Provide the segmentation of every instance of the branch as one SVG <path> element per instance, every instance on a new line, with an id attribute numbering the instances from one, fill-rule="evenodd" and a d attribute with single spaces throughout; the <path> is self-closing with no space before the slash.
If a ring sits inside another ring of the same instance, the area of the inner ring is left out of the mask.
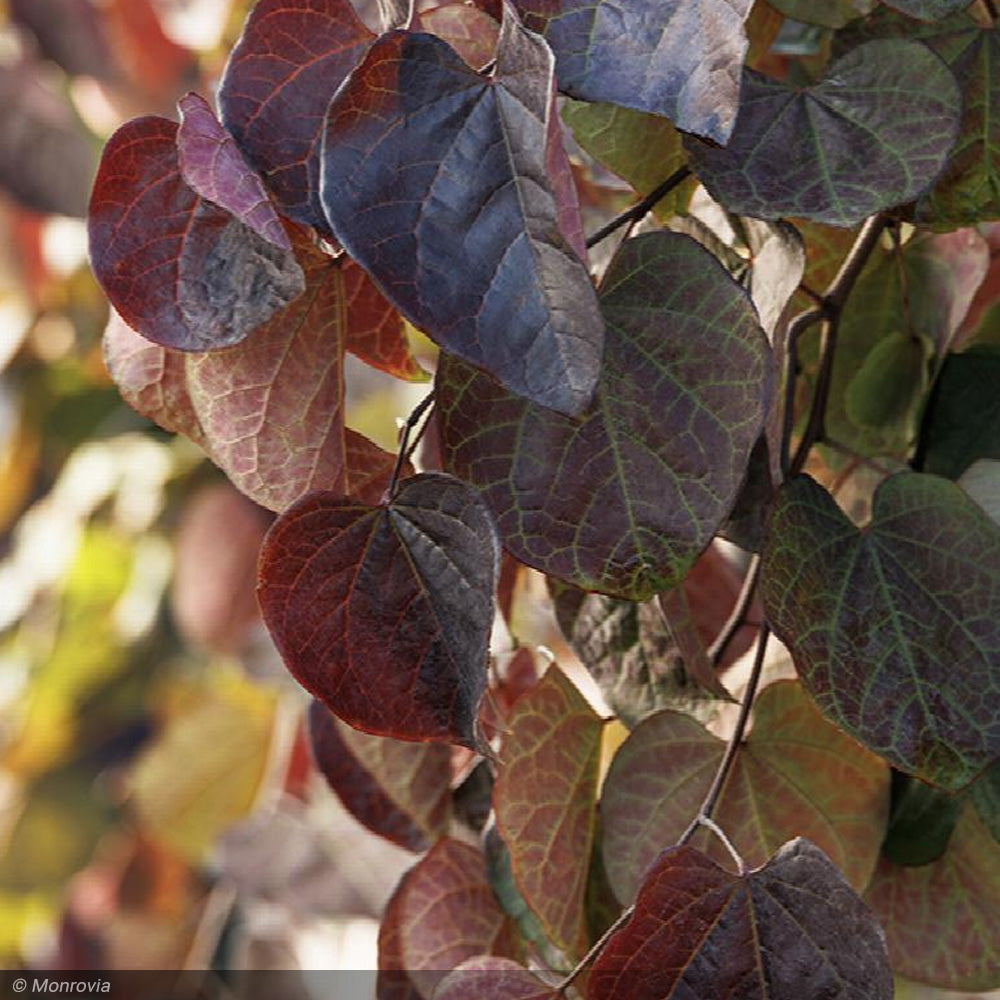
<path id="1" fill-rule="evenodd" d="M 556 996 L 565 997 L 565 992 L 585 969 L 591 964 L 613 935 L 630 919 L 634 912 L 636 906 L 631 903 L 605 931 L 585 955 L 560 983 L 556 990 Z"/>
<path id="2" fill-rule="evenodd" d="M 708 649 L 707 654 L 713 666 L 716 668 L 736 634 L 745 623 L 747 613 L 752 602 L 760 572 L 760 555 L 756 553 L 750 559 L 740 593 L 728 619 Z"/>
<path id="3" fill-rule="evenodd" d="M 410 453 L 409 439 L 413 429 L 430 406 L 434 400 L 434 392 L 432 389 L 415 407 L 405 422 L 400 439 L 399 449 L 389 485 L 383 496 L 383 503 L 391 500 L 395 495 L 401 470 Z M 413 447 L 419 443 L 419 436 L 414 440 Z"/>
<path id="4" fill-rule="evenodd" d="M 639 221 L 662 199 L 691 175 L 690 166 L 684 165 L 677 170 L 648 195 L 639 202 L 612 220 L 587 239 L 586 243 L 587 249 L 591 248 L 625 225 Z"/>

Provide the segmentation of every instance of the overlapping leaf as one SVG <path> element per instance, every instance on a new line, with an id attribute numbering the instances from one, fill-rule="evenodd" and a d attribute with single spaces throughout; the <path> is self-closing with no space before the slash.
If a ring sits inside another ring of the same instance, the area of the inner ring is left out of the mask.
<path id="1" fill-rule="evenodd" d="M 1000 987 L 1000 846 L 990 836 L 971 807 L 966 806 L 943 856 L 931 864 L 915 867 L 902 867 L 882 858 L 864 898 L 874 911 L 884 929 L 893 966 L 898 974 L 950 990 L 977 991 Z"/>
<path id="2" fill-rule="evenodd" d="M 787 16 L 801 22 L 835 28 L 839 28 L 861 15 L 861 3 L 854 0 L 769 0 L 772 6 Z M 867 7 L 871 7 L 871 0 L 867 0 Z"/>
<path id="3" fill-rule="evenodd" d="M 629 0 L 515 0 L 527 26 L 542 33 L 556 54 L 559 88 L 579 99 L 620 105 L 668 117 L 678 128 L 724 142 L 729 138 L 740 101 L 740 72 L 748 45 L 744 27 L 753 0 Z"/>
<path id="4" fill-rule="evenodd" d="M 421 28 L 443 39 L 462 56 L 473 69 L 481 69 L 492 60 L 496 48 L 498 29 L 496 21 L 486 12 L 477 7 L 462 3 L 445 2 L 419 14 L 419 24 Z"/>
<path id="5" fill-rule="evenodd" d="M 259 0 L 250 12 L 241 37 L 232 52 L 218 93 L 222 120 L 252 164 L 261 172 L 283 211 L 297 221 L 325 230 L 328 225 L 319 200 L 319 152 L 324 116 L 331 97 L 361 59 L 374 36 L 357 16 L 349 0 Z"/>
<path id="6" fill-rule="evenodd" d="M 176 123 L 155 116 L 135 119 L 121 127 L 107 142 L 91 198 L 88 228 L 92 268 L 116 310 L 130 327 L 161 346 L 190 351 L 217 349 L 239 343 L 303 293 L 303 274 L 293 254 L 270 243 L 228 212 L 199 197 L 183 180 L 179 166 Z"/>
<path id="7" fill-rule="evenodd" d="M 969 6 L 966 0 L 885 0 L 886 5 L 896 9 L 909 17 L 929 21 L 938 21 Z"/>
<path id="8" fill-rule="evenodd" d="M 259 596 L 265 620 L 289 670 L 304 687 L 347 723 L 367 732 L 415 741 L 440 740 L 479 749 L 481 742 L 476 727 L 478 706 L 486 686 L 487 649 L 500 549 L 489 512 L 472 490 L 448 476 L 427 473 L 404 482 L 389 505 L 371 508 L 330 492 L 312 493 L 295 504 L 273 525 L 261 552 Z"/>
<path id="9" fill-rule="evenodd" d="M 820 996 L 834 1000 L 889 1000 L 893 993 L 892 975 L 878 923 L 827 857 L 806 839 L 792 840 L 758 869 L 734 876 L 689 846 L 664 851 L 646 877 L 630 921 L 612 936 L 595 963 L 588 982 L 587 1000 L 678 1000 L 689 997 L 727 997 L 733 1000 L 789 1000 Z"/>
<path id="10" fill-rule="evenodd" d="M 494 798 L 497 827 L 509 850 L 514 877 L 527 904 L 538 917 L 552 942 L 570 956 L 582 957 L 587 947 L 584 902 L 596 813 L 602 721 L 559 668 L 553 665 L 536 686 L 519 698 L 508 716 Z"/>
<path id="11" fill-rule="evenodd" d="M 961 797 L 949 795 L 916 779 L 894 772 L 891 814 L 881 852 L 884 857 L 895 865 L 910 866 L 926 865 L 938 859 L 945 852 L 962 809 Z"/>
<path id="12" fill-rule="evenodd" d="M 493 77 L 477 75 L 446 42 L 422 33 L 396 32 L 382 36 L 329 107 L 323 150 L 322 200 L 331 228 L 350 253 L 372 274 L 399 310 L 447 351 L 491 372 L 507 387 L 546 406 L 576 415 L 591 399 L 599 368 L 604 328 L 587 271 L 560 228 L 558 202 L 549 179 L 552 58 L 547 46 L 508 15 L 502 25 Z"/>
<path id="13" fill-rule="evenodd" d="M 557 990 L 517 963 L 507 959 L 486 957 L 473 958 L 464 962 L 443 980 L 434 992 L 433 1000 L 558 1000 Z"/>
<path id="14" fill-rule="evenodd" d="M 932 184 L 944 166 L 958 135 L 962 96 L 951 72 L 931 51 L 917 43 L 892 39 L 860 45 L 835 63 L 821 82 L 802 90 L 745 70 L 740 113 L 728 145 L 719 148 L 692 137 L 686 141 L 694 169 L 710 193 L 731 211 L 768 220 L 790 215 L 850 227 L 876 211 L 914 200 Z"/>
<path id="15" fill-rule="evenodd" d="M 383 980 L 410 981 L 427 1000 L 440 980 L 463 961 L 481 955 L 494 955 L 511 958 L 518 958 L 514 927 L 498 907 L 486 877 L 482 855 L 476 848 L 445 837 L 403 878 L 386 908 L 379 935 L 380 996 Z"/>
<path id="16" fill-rule="evenodd" d="M 746 295 L 709 254 L 687 237 L 659 232 L 626 242 L 601 286 L 601 306 L 609 329 L 602 373 L 593 404 L 580 420 L 571 420 L 511 395 L 490 378 L 454 360 L 443 358 L 438 372 L 437 393 L 445 467 L 481 490 L 496 515 L 505 547 L 519 560 L 584 589 L 640 600 L 678 584 L 730 510 L 744 476 L 747 459 L 763 420 L 770 387 L 770 353 Z"/>
<path id="17" fill-rule="evenodd" d="M 861 532 L 847 519 L 827 492 L 806 476 L 795 479 L 780 491 L 772 512 L 763 566 L 762 591 L 766 613 L 775 631 L 790 647 L 800 675 L 826 717 L 897 767 L 951 791 L 963 787 L 1000 754 L 1000 727 L 990 699 L 1000 684 L 1000 530 L 958 486 L 935 476 L 901 473 L 885 481 L 874 495 L 872 520 Z"/>
<path id="18" fill-rule="evenodd" d="M 451 754 L 448 747 L 437 743 L 415 744 L 367 734 L 344 725 L 318 701 L 313 701 L 308 714 L 310 742 L 315 763 L 348 810 L 369 829 L 409 850 L 424 851 L 439 838 L 447 834 L 451 812 L 450 805 Z"/>
<path id="19" fill-rule="evenodd" d="M 822 848 L 859 892 L 867 884 L 876 862 L 888 813 L 889 768 L 823 719 L 796 682 L 780 681 L 766 688 L 755 702 L 753 729 L 736 760 L 714 817 L 749 864 L 761 864 L 789 837 L 801 833 Z M 724 753 L 724 743 L 687 715 L 669 711 L 651 716 L 636 728 L 612 761 L 602 795 L 604 865 L 617 896 L 624 903 L 630 902 L 648 865 L 666 845 L 676 842 L 698 811 Z M 699 834 L 699 844 L 719 863 L 732 864 L 722 846 L 710 836 Z"/>
<path id="20" fill-rule="evenodd" d="M 990 766 L 972 787 L 972 798 L 981 820 L 996 841 L 1000 843 L 1000 759 Z"/>

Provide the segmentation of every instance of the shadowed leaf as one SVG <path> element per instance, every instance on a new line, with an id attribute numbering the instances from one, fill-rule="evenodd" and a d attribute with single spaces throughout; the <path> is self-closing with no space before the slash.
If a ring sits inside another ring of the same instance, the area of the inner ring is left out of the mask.
<path id="1" fill-rule="evenodd" d="M 312 493 L 295 504 L 272 526 L 261 552 L 259 597 L 266 622 L 289 670 L 304 687 L 343 720 L 367 732 L 417 741 L 440 740 L 478 749 L 477 712 L 486 684 L 487 649 L 500 550 L 489 513 L 472 490 L 448 476 L 428 473 L 405 481 L 389 505 L 373 508 L 332 493 Z"/>
<path id="2" fill-rule="evenodd" d="M 895 9 L 910 17 L 928 21 L 938 21 L 969 6 L 968 0 L 885 0 L 886 5 Z"/>
<path id="3" fill-rule="evenodd" d="M 323 151 L 323 205 L 336 236 L 376 280 L 399 310 L 445 350 L 495 374 L 509 389 L 555 409 L 576 415 L 588 404 L 598 375 L 603 327 L 588 273 L 559 227 L 559 203 L 548 178 L 552 84 L 551 54 L 540 39 L 524 31 L 510 15 L 501 30 L 494 77 L 475 74 L 447 44 L 427 34 L 396 32 L 381 37 L 330 106 Z"/>
<path id="4" fill-rule="evenodd" d="M 849 0 L 768 0 L 771 5 L 787 16 L 801 22 L 835 28 L 839 28 L 861 15 L 860 4 Z"/>
<path id="5" fill-rule="evenodd" d="M 176 143 L 178 124 L 161 118 L 144 116 L 125 124 L 112 136 L 105 147 L 91 199 L 88 227 L 92 268 L 116 310 L 130 327 L 161 346 L 190 351 L 217 349 L 239 343 L 302 293 L 305 279 L 293 255 L 263 239 L 229 213 L 200 198 L 181 178 Z"/>
<path id="6" fill-rule="evenodd" d="M 70 75 L 89 75 L 101 80 L 113 80 L 118 70 L 102 21 L 101 11 L 89 0 L 11 0 L 7 5 L 11 21 L 28 28 L 33 34 L 43 55 L 57 63 Z"/>
<path id="7" fill-rule="evenodd" d="M 383 972 L 404 972 L 427 1000 L 442 978 L 466 959 L 486 954 L 517 958 L 514 927 L 498 907 L 486 877 L 482 855 L 477 849 L 452 839 L 440 839 L 422 860 L 404 876 L 387 906 L 379 933 L 379 969 Z"/>
<path id="8" fill-rule="evenodd" d="M 504 545 L 517 559 L 580 588 L 641 600 L 679 583 L 730 510 L 743 479 L 750 451 L 760 429 L 769 393 L 770 355 L 749 299 L 707 252 L 685 236 L 659 232 L 627 241 L 601 285 L 601 306 L 609 329 L 602 374 L 592 407 L 576 422 L 508 394 L 490 378 L 448 357 L 439 366 L 437 392 L 445 467 L 482 490 L 498 521 Z"/>
<path id="9" fill-rule="evenodd" d="M 179 103 L 181 122 L 177 135 L 178 156 L 181 175 L 189 187 L 202 197 L 228 211 L 263 238 L 283 249 L 292 250 L 291 242 L 260 178 L 248 164 L 238 149 L 232 136 L 224 130 L 207 102 L 197 93 L 188 93 Z"/>
<path id="10" fill-rule="evenodd" d="M 450 748 L 438 743 L 417 744 L 359 732 L 341 722 L 318 701 L 313 701 L 308 712 L 309 735 L 314 761 L 332 789 L 355 818 L 370 830 L 411 851 L 424 851 L 448 832 L 451 809 L 450 772 Z"/>
<path id="11" fill-rule="evenodd" d="M 985 991 L 1000 986 L 1000 846 L 991 838 L 972 808 L 966 806 L 942 858 L 930 864 L 917 867 L 901 867 L 882 857 L 864 897 L 884 929 L 894 969 L 900 975 L 951 990 Z"/>
<path id="12" fill-rule="evenodd" d="M 800 1000 L 804 997 L 823 997 L 832 1000 L 891 1000 L 894 985 L 879 924 L 825 855 L 805 838 L 791 841 L 761 867 L 738 876 L 726 871 L 691 847 L 672 848 L 661 855 L 645 879 L 629 923 L 613 935 L 595 963 L 588 982 L 587 1000 L 679 1000 L 691 997 L 725 997 L 737 1000 Z"/>
<path id="13" fill-rule="evenodd" d="M 821 82 L 802 90 L 745 70 L 740 114 L 729 143 L 722 149 L 691 137 L 686 142 L 695 172 L 714 198 L 735 213 L 769 219 L 790 215 L 850 227 L 878 210 L 914 200 L 930 186 L 944 166 L 957 137 L 962 97 L 949 69 L 923 45 L 899 40 L 887 40 L 859 46 L 840 59 Z"/>
<path id="14" fill-rule="evenodd" d="M 510 852 L 514 877 L 526 902 L 538 917 L 552 942 L 570 956 L 582 957 L 587 947 L 584 901 L 595 822 L 601 736 L 604 723 L 556 665 L 551 666 L 541 681 L 517 700 L 508 717 L 493 800 L 498 829 Z"/>
<path id="15" fill-rule="evenodd" d="M 972 786 L 972 797 L 981 820 L 996 841 L 1000 842 L 1000 759 L 992 764 Z"/>
<path id="16" fill-rule="evenodd" d="M 945 852 L 962 808 L 961 798 L 950 795 L 899 772 L 894 772 L 891 814 L 887 831 L 881 850 L 882 855 L 895 865 L 910 866 L 926 865 L 938 859 Z"/>
<path id="17" fill-rule="evenodd" d="M 627 5 L 611 0 L 514 0 L 528 27 L 543 34 L 556 55 L 559 88 L 579 99 L 616 104 L 668 117 L 678 128 L 724 143 L 730 136 L 740 99 L 740 72 L 748 45 L 744 28 L 753 0 L 631 0 Z"/>
<path id="18" fill-rule="evenodd" d="M 1000 753 L 1000 728 L 988 694 L 1000 684 L 1000 532 L 983 511 L 954 484 L 934 476 L 900 473 L 883 482 L 874 495 L 872 521 L 861 531 L 842 513 L 830 495 L 808 477 L 798 477 L 779 491 L 770 520 L 763 564 L 762 591 L 766 614 L 776 634 L 790 647 L 800 676 L 826 716 L 899 769 L 950 790 L 961 789 Z"/>
<path id="19" fill-rule="evenodd" d="M 374 36 L 357 17 L 349 0 L 261 0 L 252 8 L 239 41 L 232 51 L 218 94 L 222 121 L 251 162 L 262 174 L 283 211 L 295 220 L 325 231 L 328 227 L 319 199 L 319 149 L 324 117 L 330 98 L 358 63 Z"/>
<path id="20" fill-rule="evenodd" d="M 739 753 L 714 817 L 750 865 L 761 864 L 791 835 L 806 835 L 833 859 L 851 885 L 860 891 L 867 884 L 876 862 L 888 813 L 889 771 L 882 762 L 824 720 L 796 682 L 780 681 L 766 688 L 755 701 L 752 732 Z M 648 865 L 666 845 L 676 842 L 699 809 L 723 755 L 725 744 L 690 717 L 669 710 L 650 717 L 637 727 L 613 760 L 602 793 L 604 863 L 613 888 L 622 903 L 630 902 Z M 695 842 L 719 863 L 733 864 L 720 843 L 708 832 L 698 832 Z"/>

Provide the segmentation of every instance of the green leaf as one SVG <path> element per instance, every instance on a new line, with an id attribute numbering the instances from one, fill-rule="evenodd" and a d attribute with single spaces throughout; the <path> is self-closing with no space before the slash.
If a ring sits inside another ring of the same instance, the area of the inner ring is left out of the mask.
<path id="1" fill-rule="evenodd" d="M 882 857 L 864 897 L 884 929 L 894 971 L 902 976 L 947 989 L 969 991 L 989 990 L 1000 986 L 1000 847 L 983 826 L 973 809 L 966 805 L 944 855 L 932 864 L 915 867 L 901 867 Z"/>
<path id="2" fill-rule="evenodd" d="M 762 592 L 766 615 L 777 635 L 789 646 L 800 675 L 826 717 L 901 770 L 952 791 L 964 787 L 1000 753 L 1000 735 L 991 698 L 1000 681 L 1000 530 L 958 486 L 935 476 L 901 473 L 883 482 L 874 495 L 872 521 L 859 531 L 825 490 L 806 476 L 796 478 L 779 491 L 771 516 L 763 563 Z"/>
<path id="3" fill-rule="evenodd" d="M 972 799 L 983 823 L 990 832 L 996 841 L 1000 842 L 1000 760 L 996 760 L 972 786 Z"/>
<path id="4" fill-rule="evenodd" d="M 601 305 L 609 329 L 602 372 L 593 403 L 579 420 L 572 420 L 512 396 L 488 377 L 451 358 L 443 358 L 436 378 L 444 466 L 482 491 L 496 516 L 505 548 L 520 561 L 584 589 L 640 600 L 679 583 L 731 509 L 744 477 L 749 454 L 762 425 L 770 389 L 770 353 L 748 298 L 711 255 L 687 237 L 658 231 L 626 242 L 610 267 L 601 288 Z"/>
<path id="5" fill-rule="evenodd" d="M 797 682 L 779 681 L 763 690 L 755 702 L 753 729 L 737 757 L 714 817 L 750 865 L 760 864 L 789 837 L 799 833 L 816 842 L 843 871 L 848 881 L 860 891 L 867 883 L 875 866 L 888 812 L 889 773 L 885 765 L 823 718 Z M 610 881 L 621 903 L 631 902 L 644 871 L 664 846 L 676 842 L 699 809 L 724 752 L 725 744 L 688 716 L 668 711 L 649 717 L 636 728 L 614 758 L 603 788 L 601 807 L 604 826 L 603 857 Z M 720 864 L 731 865 L 732 860 L 715 837 L 703 831 L 692 841 Z"/>
<path id="6" fill-rule="evenodd" d="M 581 958 L 588 944 L 584 904 L 594 832 L 603 722 L 556 664 L 552 665 L 540 682 L 517 700 L 506 721 L 506 730 L 493 799 L 498 829 L 510 853 L 513 875 L 527 904 L 538 917 L 551 941 L 573 958 Z"/>
<path id="7" fill-rule="evenodd" d="M 929 21 L 938 21 L 969 6 L 969 0 L 884 0 L 887 6 L 894 8 L 909 17 Z"/>
<path id="8" fill-rule="evenodd" d="M 893 331 L 880 340 L 868 354 L 858 371 L 847 385 L 845 396 L 846 415 L 861 428 L 892 429 L 910 423 L 915 408 L 923 396 L 927 383 L 927 363 L 931 355 L 928 343 L 924 339 Z"/>
<path id="9" fill-rule="evenodd" d="M 945 852 L 962 808 L 962 800 L 898 772 L 894 772 L 892 806 L 888 829 L 882 845 L 882 855 L 897 865 L 915 866 L 928 864 L 938 859 Z"/>
<path id="10" fill-rule="evenodd" d="M 769 0 L 772 6 L 787 16 L 801 22 L 835 28 L 839 28 L 861 15 L 860 4 L 851 0 Z"/>
<path id="11" fill-rule="evenodd" d="M 735 213 L 769 219 L 792 215 L 841 226 L 854 226 L 871 213 L 914 200 L 933 183 L 946 161 L 958 134 L 962 97 L 954 78 L 942 61 L 921 44 L 899 40 L 887 40 L 861 45 L 834 63 L 823 81 L 806 88 L 796 88 L 745 70 L 740 113 L 728 145 L 719 148 L 692 136 L 685 140 L 696 174 L 715 199 Z"/>

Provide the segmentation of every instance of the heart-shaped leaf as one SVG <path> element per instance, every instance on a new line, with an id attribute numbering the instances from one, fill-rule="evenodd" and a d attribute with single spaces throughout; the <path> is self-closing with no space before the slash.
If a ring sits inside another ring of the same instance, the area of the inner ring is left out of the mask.
<path id="1" fill-rule="evenodd" d="M 734 503 L 765 414 L 770 386 L 770 352 L 747 296 L 709 253 L 685 236 L 661 232 L 627 241 L 610 267 L 601 289 L 601 308 L 609 328 L 602 372 L 593 404 L 580 420 L 571 420 L 511 395 L 488 377 L 450 358 L 443 358 L 437 376 L 437 396 L 445 467 L 482 490 L 497 518 L 505 547 L 519 560 L 583 589 L 640 600 L 679 584 Z"/>
<path id="2" fill-rule="evenodd" d="M 490 514 L 472 489 L 446 475 L 426 474 L 405 481 L 389 504 L 373 508 L 332 493 L 312 493 L 293 505 L 272 527 L 261 550 L 259 596 L 266 623 L 289 670 L 304 687 L 347 723 L 370 733 L 417 741 L 438 740 L 481 749 L 476 726 L 478 708 L 486 685 L 487 652 L 500 550 Z"/>
<path id="3" fill-rule="evenodd" d="M 438 838 L 447 835 L 451 813 L 450 805 L 451 753 L 446 745 L 435 743 L 416 744 L 364 733 L 345 725 L 317 701 L 313 701 L 308 712 L 309 737 L 314 761 L 332 789 L 352 815 L 372 831 L 411 851 L 426 851 Z"/>
<path id="4" fill-rule="evenodd" d="M 755 700 L 752 732 L 740 750 L 714 816 L 748 864 L 762 864 L 790 835 L 803 834 L 822 848 L 859 892 L 867 884 L 877 860 L 889 807 L 889 771 L 883 762 L 824 720 L 797 682 L 780 681 L 767 687 Z M 604 784 L 601 807 L 604 824 L 603 857 L 610 882 L 622 903 L 631 901 L 644 872 L 665 844 L 676 842 L 699 809 L 725 751 L 725 744 L 691 717 L 668 710 L 649 717 L 637 727 L 616 754 Z M 719 863 L 732 864 L 718 840 L 706 833 L 699 833 L 697 844 Z"/>
<path id="5" fill-rule="evenodd" d="M 325 231 L 328 225 L 319 200 L 319 153 L 324 116 L 331 96 L 356 66 L 375 37 L 359 19 L 349 0 L 259 0 L 250 12 L 241 37 L 231 54 L 218 92 L 222 122 L 254 166 L 260 170 L 283 211 L 291 218 Z"/>
<path id="6" fill-rule="evenodd" d="M 244 159 L 233 138 L 220 124 L 208 103 L 199 94 L 189 93 L 179 103 L 181 122 L 177 135 L 179 165 L 183 179 L 198 195 L 228 211 L 265 239 L 279 247 L 291 251 L 291 242 L 260 178 Z"/>
<path id="7" fill-rule="evenodd" d="M 445 42 L 423 33 L 395 32 L 381 37 L 330 105 L 323 148 L 322 200 L 332 229 L 344 246 L 374 277 L 399 310 L 447 351 L 491 372 L 512 391 L 569 414 L 578 414 L 591 399 L 599 370 L 603 331 L 596 296 L 585 267 L 559 228 L 559 206 L 548 177 L 549 123 L 552 104 L 552 56 L 545 44 L 508 14 L 501 28 L 493 77 L 477 75 Z"/>
<path id="8" fill-rule="evenodd" d="M 943 857 L 932 863 L 912 868 L 895 865 L 882 857 L 864 897 L 884 929 L 894 970 L 900 975 L 946 989 L 968 991 L 992 990 L 1000 986 L 1000 847 L 983 826 L 974 810 L 967 805 L 955 828 Z"/>
<path id="9" fill-rule="evenodd" d="M 851 227 L 874 212 L 914 200 L 932 184 L 944 166 L 957 138 L 961 111 L 961 93 L 950 70 L 931 51 L 918 43 L 894 39 L 860 45 L 835 63 L 821 82 L 807 88 L 796 88 L 745 70 L 740 113 L 728 144 L 722 149 L 692 137 L 686 142 L 696 174 L 712 195 L 732 212 L 771 220 L 788 215 Z"/>
<path id="10" fill-rule="evenodd" d="M 594 832 L 603 722 L 561 670 L 553 664 L 539 683 L 518 699 L 508 717 L 493 801 L 498 829 L 509 850 L 513 874 L 523 898 L 541 922 L 552 942 L 570 956 L 583 957 L 588 943 L 584 904 Z"/>
<path id="11" fill-rule="evenodd" d="M 896 767 L 952 791 L 963 787 L 1000 754 L 1000 733 L 988 693 L 1000 688 L 1000 530 L 957 485 L 934 476 L 900 473 L 885 481 L 875 493 L 871 523 L 858 531 L 825 490 L 807 477 L 796 477 L 779 492 L 770 518 L 761 585 L 766 614 L 777 635 L 789 646 L 802 679 L 826 716 Z"/>
<path id="12" fill-rule="evenodd" d="M 439 984 L 433 995 L 433 1000 L 558 1000 L 559 994 L 555 987 L 548 985 L 527 969 L 509 959 L 481 956 L 463 962 Z"/>
<path id="13" fill-rule="evenodd" d="M 612 936 L 595 963 L 588 982 L 587 1000 L 676 1000 L 725 996 L 731 1000 L 798 1000 L 820 996 L 828 1000 L 890 1000 L 894 988 L 883 937 L 876 920 L 825 855 L 809 841 L 801 838 L 788 843 L 761 868 L 734 876 L 691 847 L 672 848 L 663 853 L 645 879 L 629 922 Z"/>
<path id="14" fill-rule="evenodd" d="M 91 199 L 88 226 L 92 269 L 116 310 L 130 327 L 161 346 L 190 351 L 217 349 L 239 343 L 302 293 L 305 279 L 293 253 L 271 244 L 228 212 L 199 197 L 181 177 L 177 147 L 178 124 L 162 118 L 144 116 L 122 126 L 106 144 Z"/>
<path id="15" fill-rule="evenodd" d="M 668 117 L 678 128 L 726 143 L 735 121 L 740 95 L 740 72 L 748 46 L 744 25 L 753 5 L 751 0 L 631 0 L 625 5 L 612 0 L 515 0 L 527 26 L 543 34 L 556 53 L 559 88 L 577 98 L 620 105 Z"/>

